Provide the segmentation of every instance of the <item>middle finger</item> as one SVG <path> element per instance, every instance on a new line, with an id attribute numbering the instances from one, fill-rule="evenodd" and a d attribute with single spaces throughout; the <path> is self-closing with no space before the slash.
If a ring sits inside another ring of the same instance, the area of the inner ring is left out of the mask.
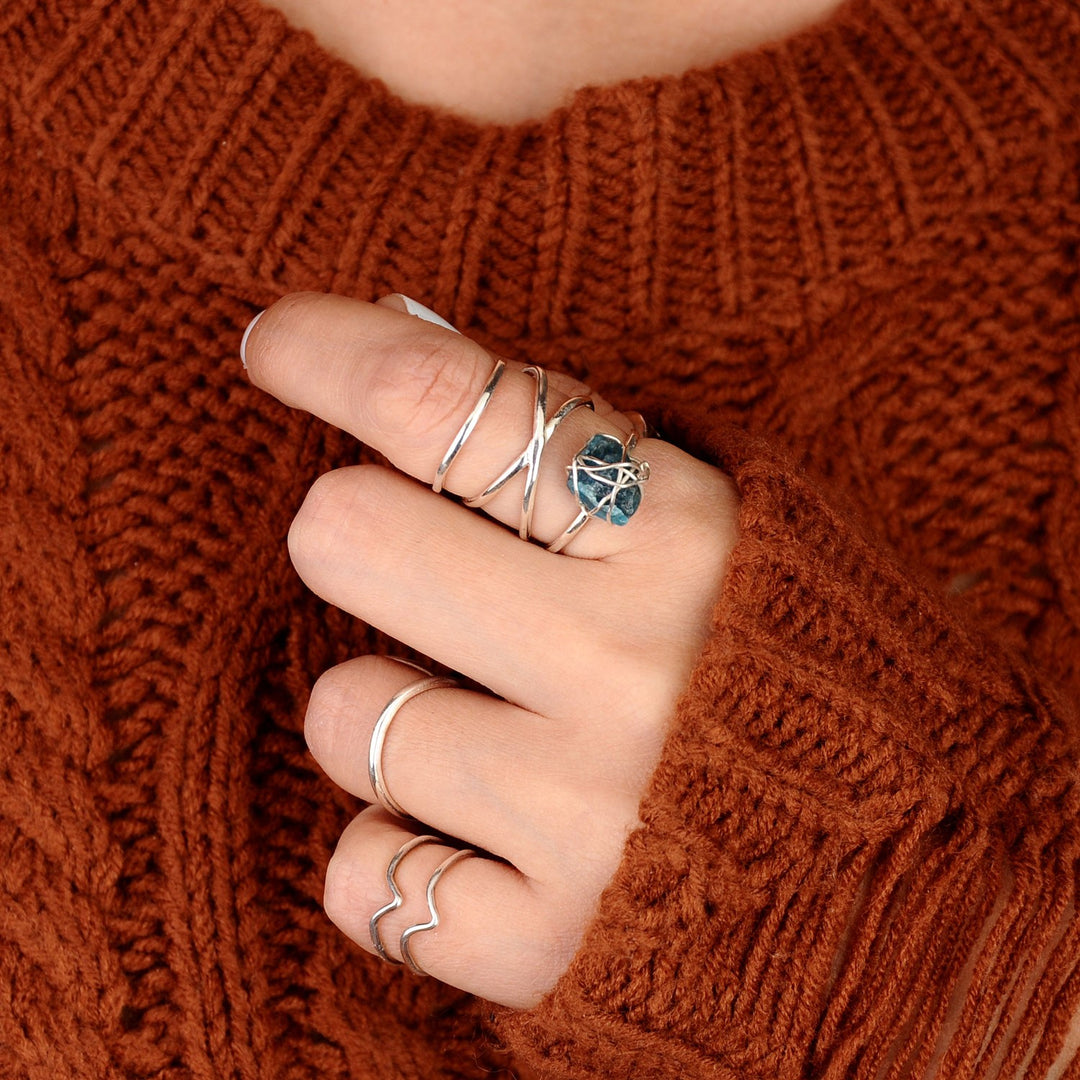
<path id="1" fill-rule="evenodd" d="M 636 600 L 616 585 L 624 571 L 610 562 L 560 558 L 519 540 L 505 529 L 424 489 L 396 471 L 377 466 L 354 466 L 323 475 L 311 489 L 290 531 L 289 544 L 294 566 L 309 588 L 328 601 L 525 708 L 556 718 L 610 695 L 614 679 L 635 702 L 656 708 L 645 689 L 635 695 L 635 680 L 649 673 L 648 662 L 639 658 L 628 672 L 621 660 L 626 651 L 623 629 L 634 615 Z"/>

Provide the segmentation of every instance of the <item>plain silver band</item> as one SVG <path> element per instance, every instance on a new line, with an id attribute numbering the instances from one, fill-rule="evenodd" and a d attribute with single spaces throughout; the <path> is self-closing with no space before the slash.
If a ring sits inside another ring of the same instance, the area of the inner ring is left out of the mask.
<path id="1" fill-rule="evenodd" d="M 504 360 L 498 359 L 496 364 L 472 411 L 452 441 L 437 470 L 431 489 L 437 493 L 441 492 L 448 472 L 451 466 L 482 417 L 507 366 Z"/>
<path id="2" fill-rule="evenodd" d="M 381 712 L 373 728 L 369 744 L 368 763 L 368 775 L 377 800 L 384 809 L 402 819 L 412 816 L 391 796 L 387 788 L 382 766 L 383 748 L 389 727 L 401 707 L 411 699 L 431 689 L 458 686 L 456 680 L 443 676 L 430 676 L 409 684 L 393 695 Z"/>
<path id="3" fill-rule="evenodd" d="M 431 835 L 421 835 L 413 838 L 401 846 L 388 865 L 386 873 L 386 880 L 392 895 L 392 899 L 372 915 L 369 921 L 369 932 L 373 946 L 381 959 L 393 964 L 401 963 L 387 954 L 378 927 L 379 921 L 388 914 L 398 909 L 403 904 L 403 896 L 397 884 L 395 875 L 397 868 L 406 855 L 417 847 L 429 842 L 440 842 L 438 837 Z"/>
<path id="4" fill-rule="evenodd" d="M 417 934 L 437 928 L 441 922 L 435 902 L 435 888 L 446 870 L 456 862 L 468 857 L 478 855 L 474 850 L 466 848 L 455 852 L 436 867 L 427 883 L 426 896 L 429 913 L 429 921 L 422 923 L 414 924 L 403 931 L 399 945 L 403 960 L 415 973 L 422 975 L 428 974 L 413 957 L 411 951 L 411 939 Z"/>

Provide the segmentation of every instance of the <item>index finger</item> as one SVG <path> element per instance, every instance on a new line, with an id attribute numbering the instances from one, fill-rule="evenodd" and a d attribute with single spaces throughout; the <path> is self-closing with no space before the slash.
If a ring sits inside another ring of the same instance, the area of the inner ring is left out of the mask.
<path id="1" fill-rule="evenodd" d="M 284 297 L 263 313 L 249 330 L 246 355 L 250 379 L 285 403 L 312 412 L 377 449 L 401 470 L 430 485 L 448 450 L 490 379 L 497 358 L 471 339 L 383 304 L 371 304 L 332 294 L 298 293 Z M 528 376 L 525 365 L 509 361 L 494 398 L 482 416 L 477 435 L 467 441 L 447 476 L 445 488 L 465 497 L 481 492 L 530 445 L 537 402 L 536 379 Z M 545 454 L 535 481 L 539 493 L 531 534 L 546 541 L 559 536 L 581 508 L 566 484 L 565 466 L 575 450 L 600 430 L 625 438 L 632 430 L 631 422 L 593 394 L 594 411 L 572 411 L 551 438 L 562 445 Z M 517 526 L 522 512 L 521 481 L 495 493 L 484 510 L 504 523 Z M 610 554 L 620 546 L 608 529 L 590 536 L 589 530 L 574 539 L 574 554 Z M 555 407 L 570 398 L 591 396 L 588 388 L 560 372 L 546 375 Z"/>

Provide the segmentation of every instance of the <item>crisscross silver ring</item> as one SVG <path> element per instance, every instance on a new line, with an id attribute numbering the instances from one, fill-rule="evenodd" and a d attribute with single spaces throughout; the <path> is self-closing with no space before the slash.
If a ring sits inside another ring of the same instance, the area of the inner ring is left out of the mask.
<path id="1" fill-rule="evenodd" d="M 618 525 L 626 525 L 641 504 L 644 483 L 649 479 L 649 464 L 633 455 L 638 442 L 649 433 L 641 414 L 630 414 L 634 429 L 627 440 L 598 431 L 573 458 L 567 469 L 567 486 L 578 502 L 579 511 L 564 531 L 546 545 L 549 551 L 560 552 L 594 517 Z M 522 371 L 534 379 L 533 430 L 527 446 L 480 492 L 463 498 L 464 506 L 481 509 L 519 473 L 526 473 L 517 532 L 522 539 L 531 540 L 536 490 L 542 457 L 557 428 L 578 408 L 596 409 L 591 395 L 571 396 L 548 418 L 548 375 L 542 367 L 528 366 Z M 435 492 L 442 491 L 449 470 L 489 406 L 508 365 L 498 359 L 471 412 L 448 447 L 438 467 L 432 487 Z"/>

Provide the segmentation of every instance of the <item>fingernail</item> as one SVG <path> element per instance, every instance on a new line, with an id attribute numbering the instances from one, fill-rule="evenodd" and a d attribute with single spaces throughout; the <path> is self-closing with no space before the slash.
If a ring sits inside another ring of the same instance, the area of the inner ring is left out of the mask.
<path id="1" fill-rule="evenodd" d="M 439 315 L 410 297 L 400 294 L 395 294 L 401 297 L 409 314 L 413 315 L 423 320 L 450 330 L 459 334 L 457 329 Z"/>
<path id="2" fill-rule="evenodd" d="M 246 347 L 249 335 L 256 324 L 266 309 L 257 313 L 247 326 L 243 335 L 240 346 L 240 357 L 244 368 L 247 369 Z"/>

